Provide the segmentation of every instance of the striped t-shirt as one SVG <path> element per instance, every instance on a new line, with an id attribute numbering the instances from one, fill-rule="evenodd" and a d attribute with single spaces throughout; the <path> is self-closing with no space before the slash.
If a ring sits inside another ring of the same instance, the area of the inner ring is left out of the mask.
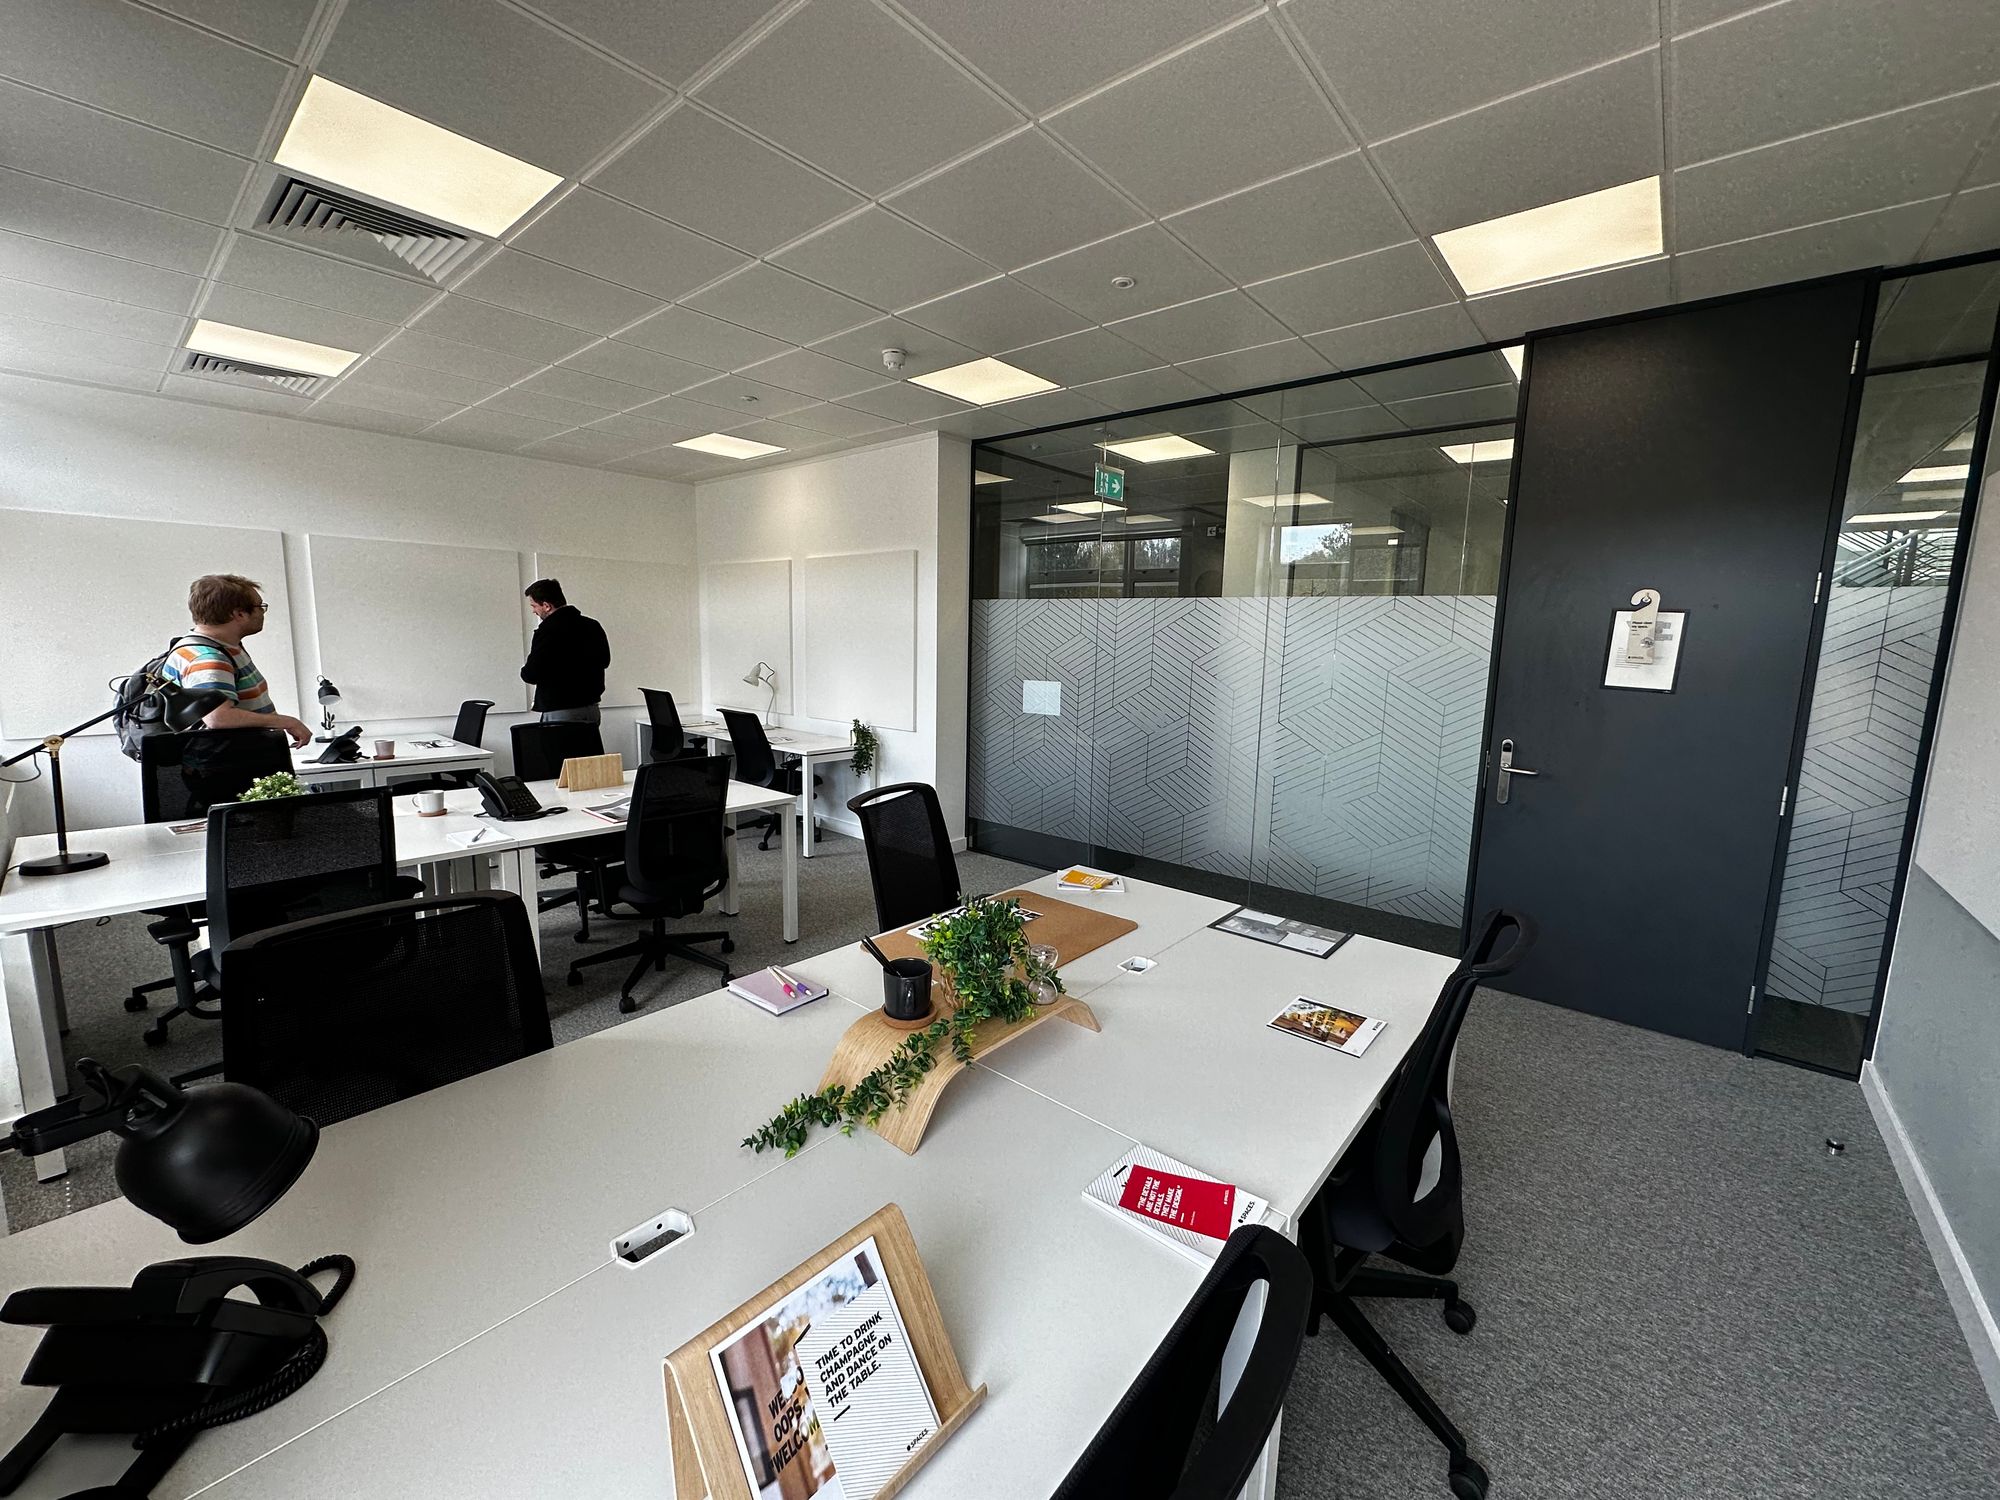
<path id="1" fill-rule="evenodd" d="M 224 694 L 240 708 L 258 713 L 276 713 L 265 677 L 246 652 L 239 648 L 227 649 L 194 636 L 182 636 L 169 653 L 161 667 L 161 676 L 189 691 L 210 690 Z"/>

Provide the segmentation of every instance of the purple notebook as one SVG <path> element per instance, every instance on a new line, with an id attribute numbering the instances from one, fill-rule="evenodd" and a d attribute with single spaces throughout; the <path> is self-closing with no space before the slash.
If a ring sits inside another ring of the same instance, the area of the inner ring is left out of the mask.
<path id="1" fill-rule="evenodd" d="M 812 984 L 789 971 L 767 968 L 730 981 L 727 987 L 730 992 L 775 1015 L 780 1015 L 826 996 L 830 991 L 824 987 Z"/>

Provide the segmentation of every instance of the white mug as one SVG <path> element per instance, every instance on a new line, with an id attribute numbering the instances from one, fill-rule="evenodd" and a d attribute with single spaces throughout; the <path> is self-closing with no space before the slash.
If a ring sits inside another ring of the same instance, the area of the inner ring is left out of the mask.
<path id="1" fill-rule="evenodd" d="M 415 803 L 417 812 L 422 815 L 432 816 L 441 814 L 445 811 L 444 800 L 444 791 L 433 789 L 415 793 Z"/>

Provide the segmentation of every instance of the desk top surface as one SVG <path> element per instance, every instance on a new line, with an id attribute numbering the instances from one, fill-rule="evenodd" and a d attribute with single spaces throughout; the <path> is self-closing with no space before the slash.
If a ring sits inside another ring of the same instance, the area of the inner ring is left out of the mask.
<path id="1" fill-rule="evenodd" d="M 828 734 L 774 726 L 766 729 L 766 737 L 775 750 L 798 755 L 851 752 L 854 748 L 851 736 Z M 719 716 L 683 723 L 683 735 L 722 740 L 729 740 L 729 730 Z"/>
<path id="2" fill-rule="evenodd" d="M 305 777 L 352 774 L 358 766 L 409 766 L 417 770 L 444 764 L 461 764 L 472 761 L 491 761 L 494 753 L 480 747 L 457 742 L 443 736 L 424 736 L 412 738 L 394 738 L 396 753 L 388 758 L 372 754 L 376 738 L 364 732 L 359 743 L 364 753 L 357 762 L 319 764 L 318 758 L 326 749 L 325 744 L 316 742 L 293 752 L 296 773 Z"/>

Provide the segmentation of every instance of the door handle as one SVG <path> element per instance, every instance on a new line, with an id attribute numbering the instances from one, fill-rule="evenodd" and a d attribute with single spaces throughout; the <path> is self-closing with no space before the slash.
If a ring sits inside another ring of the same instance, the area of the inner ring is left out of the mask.
<path id="1" fill-rule="evenodd" d="M 1515 766 L 1513 762 L 1515 751 L 1512 739 L 1503 739 L 1500 743 L 1495 787 L 1496 803 L 1504 804 L 1508 803 L 1510 782 L 1513 777 L 1537 777 L 1540 772 Z"/>

